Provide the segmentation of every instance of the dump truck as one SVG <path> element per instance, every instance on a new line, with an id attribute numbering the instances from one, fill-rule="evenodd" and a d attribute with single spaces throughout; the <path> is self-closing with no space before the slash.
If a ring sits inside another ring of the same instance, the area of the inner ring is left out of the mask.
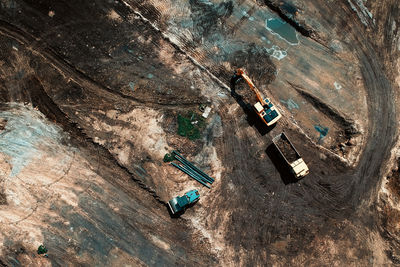
<path id="1" fill-rule="evenodd" d="M 234 75 L 234 78 L 243 78 L 250 88 L 256 95 L 258 102 L 252 106 L 258 115 L 267 126 L 271 126 L 274 124 L 282 117 L 276 106 L 271 103 L 270 99 L 266 97 L 262 97 L 261 93 L 258 88 L 257 88 L 243 69 L 239 68 L 240 69 L 237 69 Z"/>
<path id="2" fill-rule="evenodd" d="M 186 208 L 195 203 L 199 200 L 200 196 L 199 191 L 195 189 L 186 193 L 182 196 L 178 196 L 171 199 L 168 203 L 169 208 L 172 214 L 175 214 L 183 212 Z"/>
<path id="3" fill-rule="evenodd" d="M 308 167 L 297 151 L 284 132 L 273 138 L 272 141 L 275 146 L 284 160 L 289 166 L 292 172 L 297 179 L 301 179 L 309 173 Z"/>

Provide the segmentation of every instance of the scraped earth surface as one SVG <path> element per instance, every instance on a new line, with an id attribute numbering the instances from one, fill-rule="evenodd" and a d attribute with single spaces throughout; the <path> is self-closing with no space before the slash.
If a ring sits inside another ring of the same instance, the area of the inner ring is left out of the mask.
<path id="1" fill-rule="evenodd" d="M 399 150 L 397 118 L 400 62 L 399 7 L 396 1 L 282 1 L 255 0 L 233 1 L 208 0 L 172 1 L 45 1 L 0 0 L 0 265 L 45 266 L 57 265 L 162 266 L 186 265 L 223 266 L 359 266 L 400 264 Z M 251 108 L 256 99 L 243 81 L 232 81 L 232 74 L 237 67 L 244 68 L 264 96 L 269 96 L 284 117 L 273 127 L 266 128 Z M 282 132 L 286 133 L 310 169 L 310 174 L 298 181 L 292 178 L 271 143 L 272 138 Z M 163 161 L 164 155 L 176 149 L 215 179 L 210 190 L 206 188 Z M 178 135 L 177 115 L 200 114 L 199 106 L 212 108 L 197 140 Z M 178 218 L 169 215 L 166 205 L 167 200 L 195 188 L 200 190 L 201 200 Z M 47 258 L 37 255 L 36 250 L 41 243 L 49 249 Z"/>

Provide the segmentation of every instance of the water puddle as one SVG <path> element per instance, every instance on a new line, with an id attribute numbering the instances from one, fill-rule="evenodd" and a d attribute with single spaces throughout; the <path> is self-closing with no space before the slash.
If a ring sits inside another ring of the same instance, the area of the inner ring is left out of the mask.
<path id="1" fill-rule="evenodd" d="M 318 131 L 320 133 L 319 140 L 320 142 L 328 133 L 329 129 L 328 127 L 324 127 L 319 125 L 315 125 L 314 127 L 316 131 Z"/>
<path id="2" fill-rule="evenodd" d="M 267 19 L 266 22 L 266 27 L 272 34 L 276 35 L 287 42 L 291 45 L 298 45 L 299 41 L 298 42 L 297 34 L 294 28 L 289 24 L 278 18 L 274 18 L 272 19 Z"/>

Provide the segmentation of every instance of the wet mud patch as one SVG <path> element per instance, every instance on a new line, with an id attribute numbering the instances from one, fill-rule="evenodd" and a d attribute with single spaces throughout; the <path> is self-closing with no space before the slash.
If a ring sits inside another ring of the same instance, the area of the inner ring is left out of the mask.
<path id="1" fill-rule="evenodd" d="M 247 74 L 252 80 L 256 87 L 260 89 L 261 91 L 266 89 L 269 84 L 276 78 L 276 68 L 269 55 L 265 50 L 254 45 L 252 45 L 246 50 L 242 51 L 238 51 L 232 55 L 231 54 L 230 63 L 233 69 L 225 70 L 225 73 L 219 74 L 231 82 L 232 93 L 236 96 L 234 97 L 245 110 L 251 109 L 248 105 L 252 105 L 258 101 L 254 93 L 243 80 L 236 80 L 232 79 L 233 72 L 231 71 L 240 68 L 244 68 Z"/>
<path id="2" fill-rule="evenodd" d="M 297 8 L 292 4 L 288 2 L 285 2 L 281 4 L 281 6 L 282 10 L 283 10 L 289 14 L 293 16 L 296 14 L 297 10 Z"/>
<path id="3" fill-rule="evenodd" d="M 6 196 L 4 192 L 4 189 L 2 188 L 0 188 L 0 205 L 4 205 L 7 204 L 7 200 Z"/>
<path id="4" fill-rule="evenodd" d="M 218 23 L 231 16 L 233 11 L 233 1 L 222 2 L 219 4 L 215 4 L 208 0 L 190 0 L 191 17 L 193 21 L 193 25 L 194 31 L 193 35 L 194 37 L 194 41 L 198 43 L 201 42 L 203 37 L 210 37 L 208 36 L 215 33 L 218 34 L 223 34 L 220 27 Z"/>
<path id="5" fill-rule="evenodd" d="M 87 95 L 84 92 L 84 90 L 80 85 L 73 81 L 69 82 L 69 86 L 68 90 L 64 90 L 59 93 L 56 97 L 56 100 L 61 101 L 65 101 L 68 103 L 78 103 L 82 102 L 87 99 Z"/>
<path id="6" fill-rule="evenodd" d="M 398 162 L 397 170 L 393 170 L 391 176 L 388 177 L 388 181 L 387 185 L 392 195 L 398 198 L 400 198 L 400 169 L 399 171 L 400 166 L 400 162 Z"/>
<path id="7" fill-rule="evenodd" d="M 247 74 L 253 81 L 259 89 L 264 89 L 264 87 L 272 82 L 276 77 L 277 70 L 275 65 L 272 61 L 267 51 L 261 47 L 254 44 L 250 44 L 246 49 L 240 50 L 233 53 L 229 55 L 227 61 L 229 62 L 230 68 L 220 68 L 217 76 L 222 78 L 227 81 L 230 81 L 234 73 L 237 68 L 244 68 Z"/>
<path id="8" fill-rule="evenodd" d="M 3 244 L 4 244 L 3 250 L 6 255 L 5 258 L 3 255 L 3 258 L 8 260 L 3 262 L 1 258 L 0 261 L 0 266 L 17 266 L 26 265 L 30 262 L 26 260 L 30 258 L 29 257 L 30 251 L 25 247 L 23 243 L 19 242 L 13 242 L 7 238 L 6 238 Z"/>
<path id="9" fill-rule="evenodd" d="M 262 81 L 263 84 L 269 84 L 275 79 L 276 75 L 276 67 L 272 61 L 269 54 L 264 49 L 253 44 L 250 44 L 248 48 L 244 50 L 235 52 L 231 57 L 230 61 L 234 69 L 241 67 L 245 68 L 249 75 L 257 81 Z"/>

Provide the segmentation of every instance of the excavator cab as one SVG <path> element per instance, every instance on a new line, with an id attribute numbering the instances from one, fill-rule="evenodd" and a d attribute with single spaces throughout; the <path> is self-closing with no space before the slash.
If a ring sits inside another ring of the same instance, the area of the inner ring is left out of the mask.
<path id="1" fill-rule="evenodd" d="M 256 107 L 255 108 L 260 117 L 263 119 L 268 126 L 272 125 L 276 122 L 281 118 L 281 114 L 279 113 L 275 107 L 268 98 L 264 98 L 264 103 L 266 103 L 262 106 L 263 108 L 263 110 L 260 114 L 258 111 Z M 260 101 L 255 104 L 260 104 L 261 107 L 261 105 Z"/>

